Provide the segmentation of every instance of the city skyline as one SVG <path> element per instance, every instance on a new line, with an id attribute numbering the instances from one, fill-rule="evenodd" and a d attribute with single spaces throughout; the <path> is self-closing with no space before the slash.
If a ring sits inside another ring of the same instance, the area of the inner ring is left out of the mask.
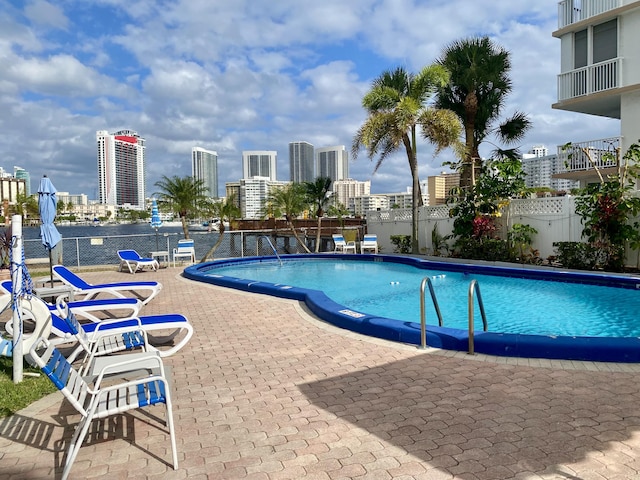
<path id="1" fill-rule="evenodd" d="M 9 114 L 1 118 L 0 163 L 7 168 L 18 164 L 35 179 L 48 174 L 58 189 L 98 197 L 95 131 L 132 128 L 147 140 L 147 196 L 152 195 L 161 176 L 191 175 L 190 152 L 194 144 L 218 153 L 220 186 L 242 177 L 241 151 L 258 149 L 278 151 L 278 180 L 286 180 L 288 142 L 302 139 L 314 145 L 345 145 L 349 151 L 354 134 L 367 116 L 360 103 L 374 78 L 385 70 L 402 66 L 413 72 L 435 61 L 450 42 L 471 36 L 486 35 L 511 53 L 513 91 L 504 107 L 505 117 L 517 110 L 527 113 L 534 126 L 518 146 L 523 153 L 535 145 L 546 144 L 552 154 L 558 145 L 620 135 L 619 121 L 551 109 L 556 101 L 561 43 L 551 35 L 558 27 L 558 1 L 505 3 L 452 1 L 439 3 L 409 0 L 399 9 L 394 1 L 322 2 L 280 0 L 259 5 L 241 0 L 232 4 L 148 0 L 134 8 L 125 2 L 48 2 L 44 0 L 0 0 L 0 108 Z M 405 153 L 401 151 L 386 160 L 376 174 L 364 151 L 348 164 L 351 178 L 371 181 L 372 193 L 404 190 L 411 182 Z M 454 160 L 447 150 L 434 159 L 432 148 L 420 141 L 418 148 L 421 180 L 442 171 L 442 162 Z M 480 154 L 487 156 L 494 147 L 486 141 Z"/>

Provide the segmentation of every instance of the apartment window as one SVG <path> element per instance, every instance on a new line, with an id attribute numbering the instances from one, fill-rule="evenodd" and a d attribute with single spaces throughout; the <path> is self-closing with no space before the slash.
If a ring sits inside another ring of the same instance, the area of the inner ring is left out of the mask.
<path id="1" fill-rule="evenodd" d="M 593 63 L 598 63 L 604 61 L 613 59 L 617 57 L 617 20 L 615 19 L 593 27 Z"/>
<path id="2" fill-rule="evenodd" d="M 576 32 L 574 35 L 574 68 L 577 69 L 588 66 L 588 50 L 587 29 Z"/>

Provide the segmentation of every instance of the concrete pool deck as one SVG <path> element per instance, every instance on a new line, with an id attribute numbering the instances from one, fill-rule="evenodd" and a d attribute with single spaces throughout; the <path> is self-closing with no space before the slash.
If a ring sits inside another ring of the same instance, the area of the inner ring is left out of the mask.
<path id="1" fill-rule="evenodd" d="M 186 315 L 197 330 L 188 346 L 165 362 L 171 369 L 174 392 L 174 410 L 180 467 L 176 472 L 171 468 L 168 435 L 150 416 L 163 415 L 161 406 L 94 423 L 94 427 L 79 453 L 69 478 L 102 478 L 329 479 L 640 479 L 640 365 L 519 359 L 430 350 L 365 337 L 316 321 L 296 302 L 189 281 L 181 277 L 181 267 L 134 275 L 112 271 L 82 273 L 89 282 L 157 280 L 165 285 L 160 295 L 142 310 L 146 314 L 177 312 Z M 79 416 L 54 393 L 9 418 L 0 419 L 0 477 L 8 479 L 59 478 L 67 445 Z"/>

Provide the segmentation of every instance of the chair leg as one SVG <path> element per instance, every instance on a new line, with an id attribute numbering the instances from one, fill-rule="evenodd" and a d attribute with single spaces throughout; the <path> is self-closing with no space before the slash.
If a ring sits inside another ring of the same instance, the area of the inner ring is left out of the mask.
<path id="1" fill-rule="evenodd" d="M 91 420 L 87 417 L 83 417 L 78 425 L 70 442 L 70 446 L 68 451 L 62 476 L 62 480 L 66 480 L 70 472 L 73 463 L 77 455 L 90 426 Z"/>

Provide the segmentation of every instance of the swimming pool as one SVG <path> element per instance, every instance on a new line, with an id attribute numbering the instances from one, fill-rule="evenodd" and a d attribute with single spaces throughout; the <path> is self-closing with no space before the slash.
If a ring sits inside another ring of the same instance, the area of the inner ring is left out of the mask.
<path id="1" fill-rule="evenodd" d="M 369 335 L 407 343 L 420 344 L 420 282 L 425 276 L 431 279 L 443 316 L 443 327 L 438 327 L 436 313 L 427 293 L 427 341 L 430 346 L 465 351 L 468 346 L 468 286 L 474 278 L 480 286 L 488 321 L 488 332 L 483 332 L 476 303 L 475 351 L 488 354 L 525 357 L 634 362 L 640 361 L 640 321 L 635 320 L 640 308 L 640 279 L 636 277 L 562 271 L 473 265 L 458 263 L 429 261 L 411 257 L 376 255 L 290 255 L 283 258 L 282 266 L 275 257 L 259 257 L 213 262 L 186 268 L 185 277 L 219 285 L 303 301 L 319 317 L 336 325 Z"/>

